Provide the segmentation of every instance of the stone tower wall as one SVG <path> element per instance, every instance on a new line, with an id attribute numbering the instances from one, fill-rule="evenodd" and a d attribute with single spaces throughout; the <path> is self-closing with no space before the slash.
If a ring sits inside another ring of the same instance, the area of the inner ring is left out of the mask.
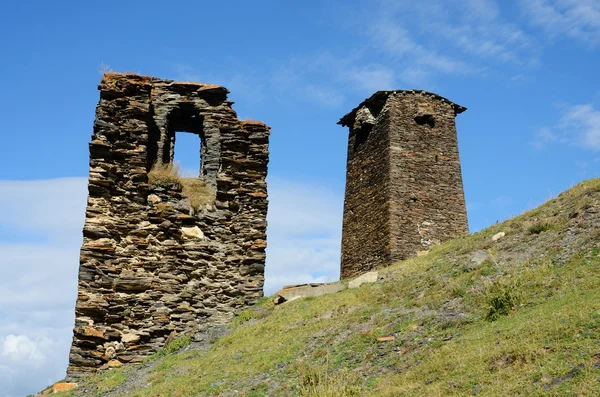
<path id="1" fill-rule="evenodd" d="M 351 276 L 376 267 L 391 260 L 390 240 L 391 236 L 389 217 L 390 207 L 389 193 L 390 185 L 390 154 L 388 149 L 390 145 L 390 138 L 388 133 L 389 119 L 385 112 L 377 125 L 365 124 L 351 130 L 349 137 L 348 146 L 346 189 L 344 205 L 342 244 L 342 277 Z M 351 268 L 352 272 L 346 272 Z"/>
<path id="2" fill-rule="evenodd" d="M 342 246 L 341 278 L 353 276 L 380 266 L 385 266 L 417 255 L 434 245 L 468 233 L 468 229 L 455 123 L 455 116 L 466 109 L 435 94 L 419 91 L 379 91 L 339 121 L 350 128 Z"/>
<path id="3" fill-rule="evenodd" d="M 139 361 L 162 346 L 171 334 L 200 332 L 231 317 L 235 310 L 253 303 L 262 296 L 266 242 L 267 189 L 265 180 L 267 173 L 269 128 L 261 122 L 240 122 L 232 108 L 225 88 L 207 84 L 178 82 L 134 75 L 106 74 L 99 87 L 100 94 L 90 149 L 89 193 L 80 263 L 74 334 L 67 374 L 71 378 L 102 367 Z M 148 183 L 148 173 L 154 163 L 172 161 L 176 130 L 200 135 L 199 154 L 202 158 L 201 179 L 214 190 L 217 199 L 194 210 L 179 185 L 155 186 Z"/>

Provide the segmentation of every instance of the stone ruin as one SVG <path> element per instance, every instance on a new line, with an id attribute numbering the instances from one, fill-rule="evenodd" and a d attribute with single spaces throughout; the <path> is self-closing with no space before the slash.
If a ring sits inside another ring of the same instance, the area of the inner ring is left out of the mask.
<path id="1" fill-rule="evenodd" d="M 377 91 L 337 123 L 349 127 L 346 187 L 343 218 L 341 277 L 347 278 L 415 256 L 442 242 L 468 233 L 468 227 L 458 148 L 455 117 L 467 109 L 436 94 L 414 90 Z"/>
<path id="2" fill-rule="evenodd" d="M 69 380 L 101 368 L 139 362 L 179 334 L 207 335 L 214 326 L 222 326 L 241 308 L 255 303 L 263 294 L 266 237 L 268 148 L 270 128 L 258 121 L 239 121 L 223 87 L 199 83 L 180 82 L 130 74 L 109 73 L 103 76 L 90 149 L 89 193 L 80 262 L 75 326 L 67 373 Z M 416 90 L 379 91 L 338 121 L 349 128 L 347 171 L 342 240 L 341 278 L 347 278 L 415 256 L 444 241 L 469 233 L 454 118 L 466 109 L 438 95 Z M 172 166 L 176 136 L 182 132 L 199 135 L 200 176 L 188 178 L 175 175 Z"/>
<path id="3" fill-rule="evenodd" d="M 266 242 L 267 189 L 266 182 L 270 128 L 258 121 L 239 121 L 223 87 L 199 83 L 179 82 L 129 74 L 108 73 L 104 76 L 99 87 L 100 95 L 90 148 L 89 194 L 80 263 L 75 326 L 67 373 L 69 379 L 102 368 L 140 361 L 161 347 L 176 333 L 201 333 L 212 325 L 228 321 L 236 310 L 254 303 L 262 296 Z M 176 133 L 190 133 L 199 135 L 198 155 L 202 162 L 199 178 L 178 178 L 171 171 Z M 152 179 L 156 164 L 163 170 L 162 175 Z M 203 192 L 204 201 L 193 200 L 198 191 Z"/>

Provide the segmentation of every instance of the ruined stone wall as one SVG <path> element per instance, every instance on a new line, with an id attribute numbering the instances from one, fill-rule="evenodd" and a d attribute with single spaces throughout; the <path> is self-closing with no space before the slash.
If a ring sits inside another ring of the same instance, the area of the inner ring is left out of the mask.
<path id="1" fill-rule="evenodd" d="M 419 91 L 379 91 L 339 121 L 341 125 L 349 126 L 350 130 L 342 244 L 342 256 L 341 271 L 342 277 L 350 277 L 380 266 L 384 266 L 419 254 L 434 245 L 468 233 L 468 229 L 455 123 L 455 116 L 466 109 L 435 94 Z M 361 131 L 372 131 L 363 139 L 362 146 L 373 150 L 353 150 L 353 142 Z"/>
<path id="2" fill-rule="evenodd" d="M 73 342 L 69 358 L 68 377 L 75 377 L 98 368 L 139 361 L 162 346 L 173 332 L 201 332 L 214 324 L 228 320 L 235 310 L 253 303 L 262 296 L 266 242 L 267 191 L 266 184 L 269 128 L 261 122 L 240 122 L 227 99 L 228 91 L 222 87 L 197 83 L 185 83 L 134 75 L 108 74 L 102 79 L 90 151 L 89 193 L 80 262 L 78 294 Z M 199 155 L 202 159 L 200 179 L 213 189 L 217 199 L 194 209 L 179 184 L 153 185 L 148 183 L 148 173 L 154 163 L 172 161 L 176 130 L 200 135 Z"/>

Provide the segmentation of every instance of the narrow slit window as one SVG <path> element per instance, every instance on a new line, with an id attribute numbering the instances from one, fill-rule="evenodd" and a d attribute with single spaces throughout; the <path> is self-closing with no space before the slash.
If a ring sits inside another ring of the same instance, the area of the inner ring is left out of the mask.
<path id="1" fill-rule="evenodd" d="M 175 141 L 173 163 L 179 165 L 179 169 L 181 177 L 196 178 L 200 177 L 201 167 L 201 140 L 198 134 L 186 132 L 175 132 L 174 137 Z"/>

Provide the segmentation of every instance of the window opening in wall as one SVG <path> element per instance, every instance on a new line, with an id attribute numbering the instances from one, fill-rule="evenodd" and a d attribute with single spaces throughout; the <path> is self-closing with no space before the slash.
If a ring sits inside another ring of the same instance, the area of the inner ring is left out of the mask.
<path id="1" fill-rule="evenodd" d="M 360 146 L 366 142 L 368 138 L 373 126 L 371 125 L 363 125 L 361 128 L 356 130 L 355 135 L 354 147 L 354 151 L 357 151 Z"/>
<path id="2" fill-rule="evenodd" d="M 179 172 L 182 177 L 191 178 L 196 178 L 200 177 L 201 163 L 201 140 L 198 134 L 186 132 L 175 132 L 174 137 L 175 141 L 173 163 L 179 165 Z"/>
<path id="3" fill-rule="evenodd" d="M 416 116 L 415 118 L 415 122 L 419 125 L 427 125 L 430 127 L 434 127 L 435 125 L 435 121 L 433 115 L 429 114 L 424 114 L 426 115 Z"/>

